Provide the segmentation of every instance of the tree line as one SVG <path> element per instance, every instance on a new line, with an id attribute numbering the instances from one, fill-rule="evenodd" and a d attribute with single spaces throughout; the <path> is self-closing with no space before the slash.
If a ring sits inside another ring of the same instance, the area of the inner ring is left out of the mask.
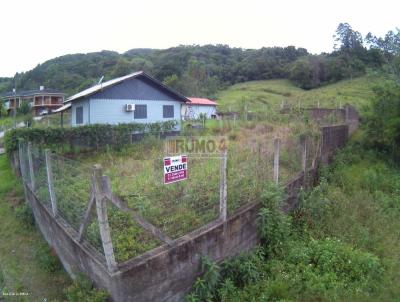
<path id="1" fill-rule="evenodd" d="M 311 89 L 322 85 L 364 74 L 367 68 L 380 68 L 394 59 L 393 51 L 399 44 L 399 30 L 390 32 L 384 37 L 375 37 L 370 33 L 363 39 L 360 33 L 352 29 L 348 23 L 340 23 L 336 31 L 335 38 L 335 50 L 331 53 L 324 53 L 317 55 L 312 55 L 305 49 L 292 46 L 284 47 L 272 47 L 257 49 L 232 48 L 226 45 L 206 45 L 202 46 L 194 45 L 187 46 L 183 45 L 163 50 L 151 49 L 133 49 L 121 54 L 111 51 L 106 51 L 84 54 L 71 54 L 52 59 L 25 73 L 16 74 L 14 79 L 1 79 L 0 92 L 10 91 L 16 83 L 17 90 L 36 89 L 41 85 L 51 88 L 62 90 L 68 94 L 72 94 L 96 84 L 101 76 L 106 80 L 140 70 L 147 72 L 167 85 L 188 96 L 213 97 L 220 89 L 236 83 L 255 80 L 262 80 L 278 78 L 286 78 L 290 80 L 296 85 L 304 89 Z"/>

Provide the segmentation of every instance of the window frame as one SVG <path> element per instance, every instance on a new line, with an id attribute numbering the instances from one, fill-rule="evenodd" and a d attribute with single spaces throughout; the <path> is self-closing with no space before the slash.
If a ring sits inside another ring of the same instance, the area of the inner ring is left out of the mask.
<path id="1" fill-rule="evenodd" d="M 84 124 L 83 111 L 84 113 L 83 106 L 77 106 L 75 109 L 75 121 L 76 125 L 80 125 Z M 80 119 L 78 121 L 78 109 L 79 111 L 79 115 Z"/>
<path id="2" fill-rule="evenodd" d="M 174 105 L 163 105 L 163 118 L 174 118 Z M 169 112 L 165 110 L 168 109 L 170 108 L 173 110 Z M 167 116 L 169 115 L 166 113 L 170 113 L 171 116 Z"/>
<path id="3" fill-rule="evenodd" d="M 147 113 L 147 104 L 135 104 L 134 117 L 135 121 L 137 119 L 147 119 L 148 114 Z M 145 108 L 145 112 L 143 113 L 146 113 L 141 116 L 137 116 L 138 112 L 138 108 Z"/>

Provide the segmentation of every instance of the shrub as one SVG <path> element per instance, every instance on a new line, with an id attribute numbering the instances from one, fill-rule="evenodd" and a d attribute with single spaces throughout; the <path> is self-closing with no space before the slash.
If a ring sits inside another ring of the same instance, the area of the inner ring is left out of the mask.
<path id="1" fill-rule="evenodd" d="M 221 275 L 228 280 L 228 279 L 232 282 L 235 287 L 242 287 L 246 285 L 258 282 L 262 277 L 262 269 L 264 265 L 265 261 L 265 257 L 263 249 L 259 248 L 250 253 L 243 254 L 230 260 L 223 263 L 222 266 L 222 270 Z"/>
<path id="2" fill-rule="evenodd" d="M 281 210 L 280 205 L 283 199 L 283 191 L 274 185 L 268 185 L 262 196 L 262 207 L 259 212 L 257 222 L 262 244 L 265 248 L 266 253 L 268 257 L 278 256 L 281 255 L 285 248 L 288 239 L 290 235 L 290 216 L 285 215 Z"/>
<path id="3" fill-rule="evenodd" d="M 78 274 L 72 285 L 68 287 L 65 291 L 66 297 L 67 297 L 67 301 L 72 302 L 103 302 L 107 301 L 108 294 L 105 290 L 99 289 L 94 288 L 92 283 L 86 276 L 82 274 Z"/>
<path id="4" fill-rule="evenodd" d="M 220 280 L 220 270 L 218 266 L 213 262 L 206 257 L 201 258 L 202 271 L 204 272 L 202 277 L 197 279 L 193 286 L 193 290 L 192 294 L 187 297 L 187 300 L 192 302 L 197 301 L 209 301 L 215 294 L 217 290 L 217 286 Z"/>
<path id="5" fill-rule="evenodd" d="M 4 140 L 4 144 L 8 154 L 10 155 L 18 149 L 18 144 L 19 140 L 29 141 L 35 144 L 48 147 L 61 148 L 68 147 L 73 151 L 76 146 L 91 149 L 99 149 L 112 145 L 115 149 L 119 149 L 123 146 L 131 142 L 130 134 L 137 133 L 143 133 L 156 134 L 170 131 L 176 128 L 177 121 L 168 121 L 158 123 L 144 124 L 133 123 L 116 125 L 100 124 L 90 125 L 71 128 L 24 128 L 14 129 L 7 132 Z"/>
<path id="6" fill-rule="evenodd" d="M 61 263 L 58 258 L 54 250 L 44 243 L 36 252 L 36 258 L 41 268 L 45 271 L 50 273 L 55 272 L 61 269 L 62 267 Z"/>
<path id="7" fill-rule="evenodd" d="M 15 209 L 15 214 L 17 218 L 18 219 L 26 226 L 32 226 L 36 223 L 35 222 L 32 210 L 29 205 L 25 203 L 25 204 L 22 205 L 16 208 Z"/>
<path id="8" fill-rule="evenodd" d="M 29 113 L 30 109 L 30 107 L 28 103 L 29 102 L 22 102 L 20 106 L 20 107 L 17 108 L 17 113 L 21 115 L 25 115 Z"/>
<path id="9" fill-rule="evenodd" d="M 5 280 L 3 272 L 1 268 L 0 269 L 0 290 L 4 287 L 5 283 Z"/>

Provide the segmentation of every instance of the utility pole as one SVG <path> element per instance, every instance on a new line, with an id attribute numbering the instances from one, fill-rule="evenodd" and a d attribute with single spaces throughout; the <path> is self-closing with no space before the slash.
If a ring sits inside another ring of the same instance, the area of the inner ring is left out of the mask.
<path id="1" fill-rule="evenodd" d="M 16 77 L 15 75 L 14 82 L 14 87 L 13 91 L 14 95 L 14 102 L 13 119 L 13 127 L 15 130 L 16 126 Z"/>
<path id="2" fill-rule="evenodd" d="M 15 130 L 16 126 L 16 88 L 13 89 L 14 97 L 14 102 L 13 117 L 13 127 Z"/>

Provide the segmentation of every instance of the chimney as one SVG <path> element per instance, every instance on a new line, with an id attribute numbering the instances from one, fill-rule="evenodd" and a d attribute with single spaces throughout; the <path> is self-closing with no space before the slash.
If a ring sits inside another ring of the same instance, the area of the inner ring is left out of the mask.
<path id="1" fill-rule="evenodd" d="M 44 90 L 44 86 L 40 86 L 40 91 Z"/>

